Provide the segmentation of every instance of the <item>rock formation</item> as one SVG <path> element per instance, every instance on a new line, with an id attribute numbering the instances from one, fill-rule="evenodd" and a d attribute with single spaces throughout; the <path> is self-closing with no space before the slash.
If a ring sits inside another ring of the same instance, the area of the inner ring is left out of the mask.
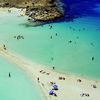
<path id="1" fill-rule="evenodd" d="M 44 21 L 49 21 L 54 20 L 63 16 L 63 13 L 61 9 L 58 9 L 61 7 L 58 7 L 57 2 L 59 2 L 59 0 L 0 0 L 0 6 L 5 7 L 15 7 L 26 8 L 26 14 L 30 16 L 32 18 L 37 21 L 42 21 L 46 22 Z"/>

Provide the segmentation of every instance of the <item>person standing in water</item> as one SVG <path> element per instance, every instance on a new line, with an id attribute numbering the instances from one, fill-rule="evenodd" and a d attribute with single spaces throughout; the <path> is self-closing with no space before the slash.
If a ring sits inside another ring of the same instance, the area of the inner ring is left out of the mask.
<path id="1" fill-rule="evenodd" d="M 11 77 L 10 71 L 9 73 L 9 77 Z"/>
<path id="2" fill-rule="evenodd" d="M 6 47 L 4 43 L 3 48 L 5 51 L 6 49 Z"/>
<path id="3" fill-rule="evenodd" d="M 54 65 L 53 67 L 52 67 L 54 71 L 55 69 Z"/>

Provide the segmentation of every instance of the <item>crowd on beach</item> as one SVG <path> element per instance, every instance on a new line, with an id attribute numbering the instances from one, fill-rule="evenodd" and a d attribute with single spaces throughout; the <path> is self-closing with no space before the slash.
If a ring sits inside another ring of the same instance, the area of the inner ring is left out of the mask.
<path id="1" fill-rule="evenodd" d="M 59 91 L 59 90 L 58 86 L 56 82 L 50 81 L 49 83 L 51 87 L 51 88 L 48 92 L 48 94 L 53 96 L 57 97 L 57 95 L 55 91 Z M 50 75 L 50 72 L 47 72 L 43 70 L 40 70 L 39 73 L 47 75 Z M 60 76 L 58 79 L 59 80 L 65 80 L 65 77 Z M 38 76 L 37 79 L 38 83 L 40 83 L 40 78 Z M 44 83 L 41 83 L 43 87 L 44 87 Z M 51 69 L 54 70 L 54 69 L 55 68 Z"/>
<path id="2" fill-rule="evenodd" d="M 56 91 L 59 91 L 59 84 L 56 83 L 58 82 L 53 81 L 49 81 L 51 88 L 48 92 L 49 95 L 52 96 L 53 96 L 57 97 L 58 95 Z M 81 95 L 79 96 L 84 97 L 90 97 L 90 93 L 83 92 L 79 94 Z M 52 73 L 48 72 L 44 71 L 46 70 L 40 70 L 39 73 L 47 75 L 50 75 Z M 66 80 L 66 77 L 64 76 L 59 76 L 58 79 L 60 81 L 62 81 Z M 37 77 L 37 80 L 39 84 L 40 82 L 43 87 L 45 86 L 45 85 L 39 77 Z M 97 88 L 96 84 L 92 84 L 91 87 L 95 89 Z M 82 79 L 78 79 L 76 80 L 78 83 L 82 83 Z M 54 70 L 53 68 L 52 70 Z M 48 73 L 50 74 L 47 74 Z"/>
<path id="3" fill-rule="evenodd" d="M 90 97 L 90 95 L 91 94 L 87 93 L 84 92 L 79 95 L 82 97 Z M 52 89 L 49 91 L 49 95 L 51 95 L 57 96 L 57 94 L 55 95 L 55 91 L 54 90 L 56 89 Z M 66 78 L 61 76 L 57 79 L 61 80 L 65 80 Z M 76 29 L 70 26 L 69 29 L 73 30 L 71 31 L 76 31 Z M 78 30 L 80 33 L 81 30 L 84 31 L 86 30 L 86 28 L 83 28 Z M 77 82 L 81 83 L 83 81 L 81 79 L 77 79 Z M 90 86 L 94 87 L 92 88 L 96 88 L 98 87 L 94 84 Z M 51 25 L 49 25 L 49 29 L 52 29 L 54 27 Z M 69 45 L 70 44 L 74 42 L 71 40 L 68 41 Z M 91 42 L 90 45 L 94 47 L 95 46 L 93 42 Z M 94 61 L 95 57 L 93 56 L 92 55 L 91 60 Z M 49 82 L 53 85 L 52 86 L 57 83 L 53 82 Z M 51 34 L 50 39 L 53 39 L 53 36 Z M 54 59 L 54 57 L 51 57 L 52 62 Z M 58 33 L 56 33 L 55 36 L 58 36 Z M 77 36 L 76 39 L 79 39 L 79 36 Z M 53 71 L 55 69 L 54 65 L 53 67 Z M 58 88 L 58 84 L 57 86 L 57 90 L 60 90 Z M 75 43 L 76 43 L 76 42 L 75 41 Z M 40 70 L 40 72 L 41 72 L 41 71 Z"/>
<path id="4" fill-rule="evenodd" d="M 56 83 L 58 82 L 50 81 L 49 82 L 51 88 L 48 92 L 49 96 L 52 96 L 57 97 L 58 95 L 56 91 L 59 91 L 59 84 Z M 81 95 L 79 96 L 84 97 L 90 97 L 90 94 L 85 92 L 83 92 L 79 94 Z M 43 89 L 45 86 L 45 85 L 39 77 L 37 77 L 37 82 L 42 85 Z M 46 70 L 40 70 L 39 73 L 47 75 L 50 75 L 52 73 L 48 72 L 44 71 Z M 64 80 L 67 78 L 64 76 L 59 76 L 58 79 L 59 81 Z M 92 88 L 95 88 L 93 89 L 97 88 L 96 84 L 92 84 L 92 86 L 91 84 Z M 82 83 L 82 80 L 81 79 L 77 79 L 77 82 Z M 8 75 L 9 78 L 11 78 L 11 72 L 9 72 Z M 54 69 L 53 68 L 53 70 L 54 70 Z"/>

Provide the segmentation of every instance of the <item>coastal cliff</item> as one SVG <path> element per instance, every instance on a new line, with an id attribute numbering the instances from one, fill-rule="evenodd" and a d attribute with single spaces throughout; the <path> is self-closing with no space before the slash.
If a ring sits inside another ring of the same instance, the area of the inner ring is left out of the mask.
<path id="1" fill-rule="evenodd" d="M 13 7 L 22 8 L 26 8 L 26 15 L 30 16 L 32 18 L 37 21 L 45 21 L 43 22 L 47 21 L 51 21 L 59 18 L 63 16 L 63 11 L 59 5 L 58 7 L 59 0 L 0 0 L 0 6 L 3 7 Z"/>

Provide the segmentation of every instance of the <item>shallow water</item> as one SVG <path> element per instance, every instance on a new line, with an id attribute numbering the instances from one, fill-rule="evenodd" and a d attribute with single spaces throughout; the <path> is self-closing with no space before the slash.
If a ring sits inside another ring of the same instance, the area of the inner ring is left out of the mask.
<path id="1" fill-rule="evenodd" d="M 42 95 L 41 97 L 40 92 L 37 86 L 31 81 L 30 81 L 29 77 L 26 76 L 25 73 L 18 69 L 17 68 L 16 66 L 6 61 L 7 60 L 2 57 L 0 57 L 0 100 L 43 100 L 41 99 Z M 9 71 L 11 74 L 11 78 L 9 78 Z"/>
<path id="2" fill-rule="evenodd" d="M 6 44 L 8 48 L 28 58 L 33 61 L 50 67 L 55 66 L 56 70 L 62 72 L 67 73 L 71 73 L 80 75 L 92 78 L 95 78 L 100 79 L 100 53 L 100 17 L 96 16 L 95 17 L 89 16 L 75 19 L 73 22 L 68 22 L 54 23 L 50 24 L 52 25 L 52 29 L 51 30 L 49 24 L 43 25 L 44 26 L 32 27 L 26 27 L 26 24 L 30 24 L 29 23 L 26 19 L 28 18 L 26 17 L 18 17 L 19 14 L 14 12 L 10 13 L 12 14 L 6 14 L 0 15 L 0 19 L 2 19 L 0 22 L 0 44 Z M 18 40 L 13 37 L 16 35 L 23 35 L 24 37 L 24 39 L 22 39 Z M 92 62 L 92 57 L 94 57 L 94 59 Z M 57 37 L 56 35 L 57 32 Z M 52 35 L 52 40 L 51 38 Z"/>

